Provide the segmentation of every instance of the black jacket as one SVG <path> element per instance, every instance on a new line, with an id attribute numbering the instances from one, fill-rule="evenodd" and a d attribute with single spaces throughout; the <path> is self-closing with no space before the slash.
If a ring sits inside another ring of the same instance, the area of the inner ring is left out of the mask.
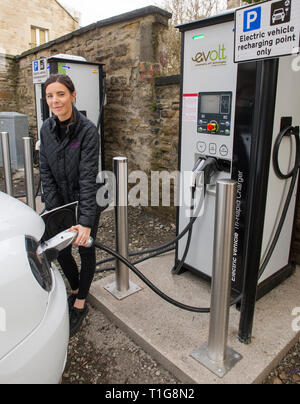
<path id="1" fill-rule="evenodd" d="M 50 118 L 45 121 L 41 129 L 40 162 L 40 172 L 45 205 L 47 210 L 51 210 L 58 207 L 79 200 L 78 223 L 87 227 L 92 227 L 95 220 L 97 208 L 96 195 L 98 187 L 96 181 L 99 163 L 99 135 L 96 126 L 74 107 L 73 114 L 74 122 L 68 125 L 65 138 L 60 142 L 58 127 L 58 120 L 55 116 Z"/>

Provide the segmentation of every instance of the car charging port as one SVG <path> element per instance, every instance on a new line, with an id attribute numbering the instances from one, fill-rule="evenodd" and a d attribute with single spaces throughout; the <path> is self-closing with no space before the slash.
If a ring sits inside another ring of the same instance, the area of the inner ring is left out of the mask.
<path id="1" fill-rule="evenodd" d="M 38 253 L 39 245 L 35 240 L 30 237 L 25 237 L 25 245 L 29 264 L 32 272 L 35 278 L 42 288 L 48 292 L 50 292 L 52 288 L 52 283 L 53 283 L 50 265 L 50 261 L 48 259 L 47 255 L 42 252 Z"/>

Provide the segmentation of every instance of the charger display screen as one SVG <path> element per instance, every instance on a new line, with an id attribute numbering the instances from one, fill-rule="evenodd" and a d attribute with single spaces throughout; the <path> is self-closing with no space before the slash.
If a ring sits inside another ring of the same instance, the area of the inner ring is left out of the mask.
<path id="1" fill-rule="evenodd" d="M 232 97 L 232 92 L 204 92 L 198 94 L 198 113 L 197 132 L 200 134 L 205 134 L 226 136 L 230 136 L 231 132 L 231 119 Z"/>
<path id="2" fill-rule="evenodd" d="M 220 110 L 220 96 L 218 95 L 203 95 L 202 94 L 200 104 L 201 102 L 201 112 L 204 113 L 212 113 L 219 114 Z"/>

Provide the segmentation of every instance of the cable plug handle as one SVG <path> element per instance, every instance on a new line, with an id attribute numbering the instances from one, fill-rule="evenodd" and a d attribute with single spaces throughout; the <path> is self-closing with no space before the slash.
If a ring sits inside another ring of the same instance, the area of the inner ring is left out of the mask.
<path id="1" fill-rule="evenodd" d="M 210 185 L 211 181 L 211 178 L 216 171 L 218 171 L 218 164 L 216 159 L 212 157 L 209 157 L 205 158 L 199 158 L 199 159 L 193 169 L 192 185 L 192 189 L 198 186 Z"/>
<path id="2" fill-rule="evenodd" d="M 53 237 L 49 240 L 44 242 L 44 243 L 39 245 L 37 252 L 38 256 L 44 253 L 49 250 L 54 249 L 58 251 L 62 251 L 63 250 L 69 246 L 76 240 L 78 232 L 75 230 L 69 231 L 71 230 L 66 230 L 62 232 Z M 88 242 L 84 247 L 86 248 L 90 248 L 94 243 L 94 241 L 92 237 L 91 236 Z"/>
<path id="3" fill-rule="evenodd" d="M 94 243 L 94 239 L 91 237 L 89 237 L 88 243 L 84 246 L 81 247 L 88 248 L 92 247 Z M 76 230 L 69 230 L 71 229 L 67 230 L 69 232 L 67 233 L 73 234 L 73 239 L 72 243 L 76 240 L 78 233 L 78 231 Z"/>

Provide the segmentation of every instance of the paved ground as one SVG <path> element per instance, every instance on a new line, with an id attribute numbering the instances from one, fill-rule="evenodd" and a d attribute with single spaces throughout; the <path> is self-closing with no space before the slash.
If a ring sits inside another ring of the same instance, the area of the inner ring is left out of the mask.
<path id="1" fill-rule="evenodd" d="M 113 324 L 100 312 L 91 307 L 84 326 L 80 331 L 70 342 L 68 362 L 62 383 L 101 383 L 116 384 L 120 383 L 137 384 L 181 384 L 176 378 L 156 362 L 140 347 L 134 342 L 122 331 Z M 168 240 L 173 238 L 175 233 L 175 226 L 167 221 L 145 214 L 139 209 L 130 209 L 129 213 L 130 245 L 130 251 L 134 251 L 151 246 L 159 245 Z M 300 340 L 284 358 L 278 367 L 271 372 L 263 384 L 300 384 Z M 107 212 L 102 215 L 98 236 L 105 244 L 112 247 L 114 243 L 113 220 L 113 212 Z M 112 273 L 110 271 L 96 274 L 95 280 Z M 105 255 L 100 251 L 97 259 L 102 259 Z"/>
<path id="2" fill-rule="evenodd" d="M 62 384 L 174 384 L 179 383 L 169 372 L 164 369 L 126 335 L 106 318 L 102 313 L 90 306 L 90 310 L 84 325 L 80 332 L 71 339 L 69 347 L 69 355 L 67 364 L 62 380 Z"/>
<path id="3" fill-rule="evenodd" d="M 153 359 L 123 332 L 113 324 L 100 312 L 90 306 L 90 310 L 86 320 L 84 326 L 77 335 L 72 338 L 69 345 L 69 353 L 67 365 L 62 380 L 62 384 L 182 384 L 177 379 Z M 300 384 L 300 340 L 265 380 L 263 384 Z"/>
<path id="4" fill-rule="evenodd" d="M 70 340 L 68 360 L 62 380 L 63 384 L 151 384 L 180 384 L 178 380 L 155 361 L 126 335 L 106 318 L 102 313 L 90 306 L 89 313 L 80 332 Z M 175 231 L 175 224 L 143 213 L 141 209 L 130 209 L 129 214 L 129 228 L 130 234 L 129 247 L 130 251 L 141 250 L 149 246 L 156 246 L 174 237 Z M 300 384 L 300 340 L 285 357 L 276 369 L 271 372 L 264 382 L 266 384 Z M 114 247 L 114 235 L 113 212 L 105 212 L 101 219 L 98 238 L 109 246 Z M 22 175 L 18 174 L 14 181 L 16 195 L 24 193 Z M 109 271 L 95 275 L 95 280 L 112 273 Z M 0 190 L 4 191 L 4 183 L 0 173 Z M 97 256 L 99 260 L 105 257 L 105 253 L 99 252 Z M 108 263 L 103 266 L 112 265 Z"/>

